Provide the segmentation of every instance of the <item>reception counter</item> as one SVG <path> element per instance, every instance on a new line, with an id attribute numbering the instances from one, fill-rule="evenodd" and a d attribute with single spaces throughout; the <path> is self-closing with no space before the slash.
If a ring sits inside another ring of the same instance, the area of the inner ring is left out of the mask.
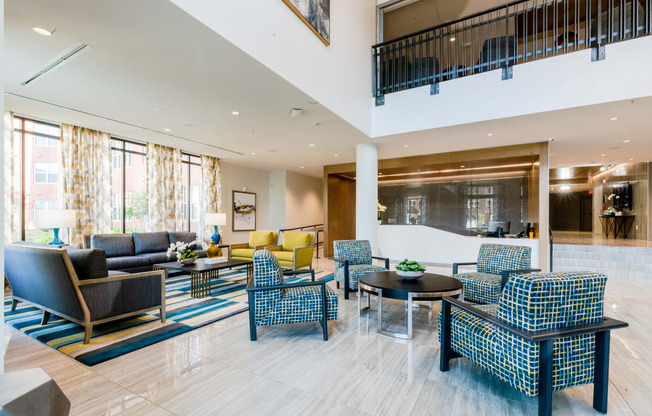
<path id="1" fill-rule="evenodd" d="M 418 225 L 380 225 L 378 229 L 378 254 L 383 257 L 387 257 L 394 261 L 400 261 L 406 258 L 433 265 L 450 265 L 454 263 L 476 261 L 480 246 L 485 243 L 506 244 L 532 247 L 532 267 L 542 266 L 539 263 L 539 239 L 474 237 L 464 236 L 430 227 Z"/>

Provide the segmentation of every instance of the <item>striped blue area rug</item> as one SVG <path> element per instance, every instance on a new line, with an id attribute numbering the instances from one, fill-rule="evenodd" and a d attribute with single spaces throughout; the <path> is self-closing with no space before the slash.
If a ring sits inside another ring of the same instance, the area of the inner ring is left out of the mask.
<path id="1" fill-rule="evenodd" d="M 11 311 L 11 300 L 5 297 L 5 322 L 31 337 L 88 366 L 92 366 L 139 349 L 249 310 L 246 290 L 246 268 L 234 268 L 233 270 L 221 272 L 219 278 L 211 280 L 212 296 L 199 299 L 190 296 L 190 275 L 170 276 L 166 281 L 166 323 L 161 323 L 159 315 L 155 311 L 96 326 L 89 344 L 83 344 L 84 330 L 82 326 L 57 317 L 53 315 L 47 325 L 40 325 L 42 313 L 40 309 L 25 303 L 19 303 L 16 311 Z M 286 279 L 286 283 L 310 281 L 310 273 Z M 331 272 L 316 272 L 316 280 L 330 281 L 334 278 Z"/>

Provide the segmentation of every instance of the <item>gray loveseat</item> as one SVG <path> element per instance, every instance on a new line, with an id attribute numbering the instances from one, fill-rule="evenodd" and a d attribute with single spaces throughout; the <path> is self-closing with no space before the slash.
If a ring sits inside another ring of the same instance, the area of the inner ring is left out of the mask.
<path id="1" fill-rule="evenodd" d="M 160 310 L 160 320 L 165 323 L 165 273 L 161 271 L 152 271 L 132 274 L 115 272 L 109 273 L 104 251 L 100 249 L 91 249 L 55 248 L 30 245 L 24 243 L 5 246 L 5 274 L 12 290 L 12 311 L 19 301 L 30 303 L 43 310 L 42 324 L 46 324 L 52 313 L 85 327 L 84 343 L 89 343 L 94 325 L 123 318 L 155 309 Z"/>
<path id="2" fill-rule="evenodd" d="M 171 258 L 167 258 L 167 249 L 171 243 L 184 242 L 189 243 L 196 240 L 196 233 L 192 232 L 150 232 L 126 234 L 102 234 L 84 235 L 84 248 L 104 249 L 106 256 L 107 270 L 132 273 L 153 270 L 153 264 L 162 263 L 177 260 L 174 252 Z M 200 258 L 207 256 L 203 250 L 197 250 Z"/>

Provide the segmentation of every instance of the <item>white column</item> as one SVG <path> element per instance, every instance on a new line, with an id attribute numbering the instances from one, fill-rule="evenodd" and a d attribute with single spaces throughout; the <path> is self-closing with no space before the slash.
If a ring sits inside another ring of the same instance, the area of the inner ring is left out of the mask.
<path id="1" fill-rule="evenodd" d="M 377 145 L 373 143 L 363 143 L 357 145 L 356 150 L 356 239 L 363 240 L 369 240 L 371 243 L 372 251 L 377 255 L 377 211 L 378 189 L 378 158 Z"/>

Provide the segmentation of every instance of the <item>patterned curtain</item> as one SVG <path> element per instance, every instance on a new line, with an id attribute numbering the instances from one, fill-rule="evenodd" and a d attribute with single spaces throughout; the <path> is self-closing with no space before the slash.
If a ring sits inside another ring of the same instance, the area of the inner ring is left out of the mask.
<path id="1" fill-rule="evenodd" d="M 21 148 L 20 144 L 14 136 L 14 117 L 12 112 L 5 112 L 4 117 L 4 208 L 4 218 L 5 242 L 11 242 L 20 240 L 21 209 L 20 202 L 20 189 L 21 185 L 20 164 L 21 157 L 20 156 Z"/>
<path id="2" fill-rule="evenodd" d="M 205 213 L 215 213 L 222 212 L 221 179 L 221 171 L 219 159 L 211 156 L 201 155 L 202 180 L 203 194 L 202 208 L 200 212 L 200 232 L 198 237 L 207 241 L 214 232 L 214 226 L 205 224 Z M 222 227 L 218 226 L 219 233 L 222 234 Z"/>
<path id="3" fill-rule="evenodd" d="M 61 124 L 61 140 L 63 175 L 63 209 L 73 209 L 77 211 L 77 227 L 71 231 L 71 244 L 82 244 L 83 234 L 111 233 L 111 163 L 110 134 L 71 125 Z"/>
<path id="4" fill-rule="evenodd" d="M 182 162 L 181 157 L 181 150 L 154 144 L 148 142 L 147 147 L 148 197 L 148 231 L 177 231 L 183 228 Z"/>

